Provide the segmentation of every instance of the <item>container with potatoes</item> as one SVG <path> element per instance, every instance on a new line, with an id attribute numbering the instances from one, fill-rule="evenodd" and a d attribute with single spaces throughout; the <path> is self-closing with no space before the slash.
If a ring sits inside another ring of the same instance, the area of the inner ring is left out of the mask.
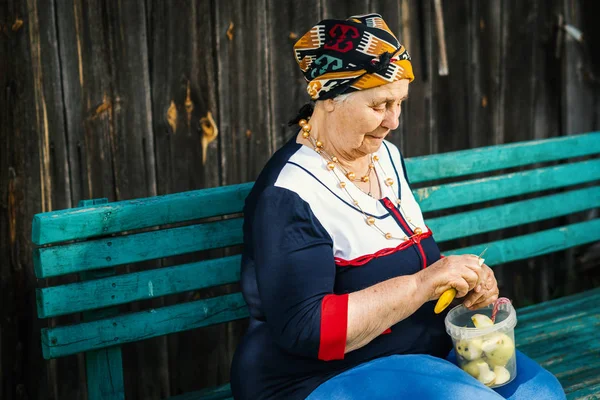
<path id="1" fill-rule="evenodd" d="M 493 305 L 473 311 L 461 305 L 454 308 L 447 315 L 445 320 L 446 330 L 452 338 L 458 366 L 485 385 L 492 388 L 499 387 L 512 381 L 517 375 L 515 350 L 514 331 L 517 321 L 515 308 L 508 302 L 499 305 L 494 323 L 492 319 Z"/>

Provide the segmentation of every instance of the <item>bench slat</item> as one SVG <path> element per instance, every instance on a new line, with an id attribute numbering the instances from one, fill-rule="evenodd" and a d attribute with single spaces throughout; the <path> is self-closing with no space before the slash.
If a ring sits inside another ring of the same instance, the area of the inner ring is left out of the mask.
<path id="1" fill-rule="evenodd" d="M 44 358 L 49 359 L 115 346 L 150 338 L 212 325 L 248 317 L 247 306 L 240 292 L 213 298 L 184 303 L 90 322 L 54 328 L 42 328 L 42 347 Z"/>
<path id="2" fill-rule="evenodd" d="M 38 278 L 44 278 L 95 269 L 110 267 L 204 250 L 241 244 L 243 240 L 241 217 L 222 221 L 147 232 L 129 235 L 106 238 L 84 242 L 78 242 L 59 246 L 38 248 L 34 250 L 34 269 Z"/>
<path id="3" fill-rule="evenodd" d="M 407 170 L 411 183 L 416 183 L 444 178 L 455 177 L 536 163 L 596 154 L 600 153 L 600 132 L 587 133 L 533 141 L 529 141 L 464 150 L 434 155 L 409 158 L 405 160 Z"/>
<path id="4" fill-rule="evenodd" d="M 433 230 L 436 241 L 440 242 L 525 224 L 533 222 L 583 211 L 600 206 L 600 185 L 589 188 L 570 191 L 563 193 L 510 203 L 441 217 L 428 220 L 427 225 Z"/>
<path id="5" fill-rule="evenodd" d="M 559 338 L 560 342 L 554 346 L 555 340 L 550 347 L 544 343 L 536 342 L 526 345 L 517 344 L 520 350 L 524 352 L 537 361 L 546 368 L 556 365 L 569 364 L 573 362 L 577 362 L 577 357 L 595 354 L 600 355 L 600 342 L 593 340 L 589 340 L 594 338 L 594 332 L 587 333 L 579 330 L 576 335 L 572 335 L 567 338 Z M 578 352 L 571 352 L 568 348 L 576 348 Z"/>
<path id="6" fill-rule="evenodd" d="M 479 254 L 487 247 L 489 247 L 485 257 L 487 265 L 495 265 L 550 253 L 566 249 L 572 247 L 600 240 L 600 218 L 573 224 L 492 242 L 480 244 L 458 249 L 443 252 L 446 255 L 459 254 Z"/>
<path id="7" fill-rule="evenodd" d="M 569 391 L 567 394 L 567 400 L 597 400 L 600 396 L 600 382 L 595 383 L 580 389 L 573 391 Z"/>
<path id="8" fill-rule="evenodd" d="M 240 273 L 241 255 L 216 259 L 115 276 L 107 278 L 52 287 L 37 289 L 36 293 L 38 314 L 39 318 L 47 318 L 117 305 L 147 299 L 236 282 L 240 281 Z"/>
<path id="9" fill-rule="evenodd" d="M 183 222 L 192 220 L 241 212 L 246 198 L 252 187 L 253 183 L 244 184 L 205 189 L 180 193 L 147 198 L 123 201 L 83 208 L 75 208 L 38 214 L 33 217 L 32 240 L 35 245 L 42 245 L 92 237 L 156 226 Z"/>
<path id="10" fill-rule="evenodd" d="M 529 326 L 541 324 L 559 314 L 568 316 L 582 310 L 586 310 L 597 304 L 600 305 L 600 287 L 574 295 L 546 302 L 540 304 L 550 303 L 546 307 L 528 311 L 528 308 L 519 309 L 518 319 L 521 323 L 525 323 Z"/>
<path id="11" fill-rule="evenodd" d="M 586 394 L 584 387 L 589 385 L 594 386 L 594 380 L 599 378 L 597 371 L 600 366 L 600 343 L 597 339 L 597 333 L 600 328 L 600 288 L 553 300 L 517 310 L 518 322 L 515 332 L 517 347 L 526 354 L 534 359 L 557 376 L 568 395 L 569 399 L 577 398 Z"/>
<path id="12" fill-rule="evenodd" d="M 551 319 L 555 323 L 551 324 L 544 324 L 526 329 L 521 329 L 520 333 L 525 336 L 520 341 L 521 346 L 531 345 L 536 343 L 545 342 L 552 339 L 556 347 L 561 348 L 561 340 L 567 339 L 571 337 L 575 334 L 579 335 L 592 332 L 593 331 L 598 332 L 600 329 L 600 315 L 595 314 L 589 315 L 588 311 L 585 310 L 569 316 L 565 316 Z M 551 346 L 542 348 L 543 354 L 552 351 Z"/>
<path id="13" fill-rule="evenodd" d="M 600 159 L 579 162 L 551 167 L 542 168 L 480 179 L 466 181 L 422 188 L 413 191 L 422 211 L 426 212 L 464 205 L 471 204 L 551 189 L 569 186 L 599 180 L 600 176 Z"/>

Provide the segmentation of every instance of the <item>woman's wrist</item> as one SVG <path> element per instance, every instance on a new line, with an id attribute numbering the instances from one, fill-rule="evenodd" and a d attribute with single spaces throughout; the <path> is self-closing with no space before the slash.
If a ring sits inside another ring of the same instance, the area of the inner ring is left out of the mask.
<path id="1" fill-rule="evenodd" d="M 417 294 L 421 299 L 423 304 L 429 301 L 435 300 L 435 287 L 432 281 L 430 272 L 426 269 L 422 269 L 414 275 L 417 287 Z"/>

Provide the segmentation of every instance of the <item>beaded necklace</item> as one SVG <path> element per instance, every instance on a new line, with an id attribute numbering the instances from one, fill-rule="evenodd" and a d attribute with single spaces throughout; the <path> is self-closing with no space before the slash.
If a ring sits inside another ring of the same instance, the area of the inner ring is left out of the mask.
<path id="1" fill-rule="evenodd" d="M 302 136 L 312 144 L 315 152 L 321 155 L 327 162 L 326 166 L 328 170 L 332 172 L 338 182 L 339 187 L 345 192 L 352 202 L 361 212 L 367 224 L 375 229 L 387 239 L 409 240 L 408 236 L 398 237 L 393 235 L 392 233 L 383 231 L 376 223 L 376 218 L 367 215 L 358 202 L 352 195 L 348 189 L 346 183 L 340 177 L 337 170 L 339 169 L 350 182 L 370 182 L 370 175 L 375 169 L 375 162 L 383 173 L 385 177 L 384 181 L 385 185 L 391 188 L 397 207 L 403 215 L 407 215 L 402 208 L 401 200 L 397 197 L 396 192 L 393 188 L 394 182 L 393 178 L 387 177 L 385 170 L 379 161 L 379 156 L 371 154 L 371 159 L 369 165 L 367 174 L 357 178 L 355 173 L 346 169 L 339 163 L 339 159 L 325 151 L 323 142 L 315 139 L 310 134 L 312 127 L 305 119 L 299 121 L 302 131 Z M 423 229 L 412 223 L 411 218 L 405 218 L 414 233 L 411 237 L 420 235 Z M 368 194 L 370 196 L 371 189 Z M 361 191 L 363 190 L 357 186 Z"/>

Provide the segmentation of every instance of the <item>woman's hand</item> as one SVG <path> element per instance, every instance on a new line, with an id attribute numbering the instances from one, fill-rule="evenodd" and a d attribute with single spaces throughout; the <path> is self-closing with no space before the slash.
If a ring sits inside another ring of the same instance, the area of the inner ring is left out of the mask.
<path id="1" fill-rule="evenodd" d="M 487 276 L 484 272 L 483 268 L 479 264 L 479 257 L 467 254 L 465 255 L 453 255 L 442 258 L 417 274 L 419 278 L 419 287 L 427 291 L 428 301 L 437 300 L 447 289 L 454 288 L 457 290 L 457 299 L 466 296 L 468 292 L 474 289 L 479 283 L 487 280 Z"/>
<path id="2" fill-rule="evenodd" d="M 482 266 L 483 278 L 472 291 L 469 292 L 464 300 L 463 305 L 471 310 L 475 310 L 486 306 L 493 303 L 498 299 L 499 291 L 494 273 L 490 267 L 484 264 Z"/>

